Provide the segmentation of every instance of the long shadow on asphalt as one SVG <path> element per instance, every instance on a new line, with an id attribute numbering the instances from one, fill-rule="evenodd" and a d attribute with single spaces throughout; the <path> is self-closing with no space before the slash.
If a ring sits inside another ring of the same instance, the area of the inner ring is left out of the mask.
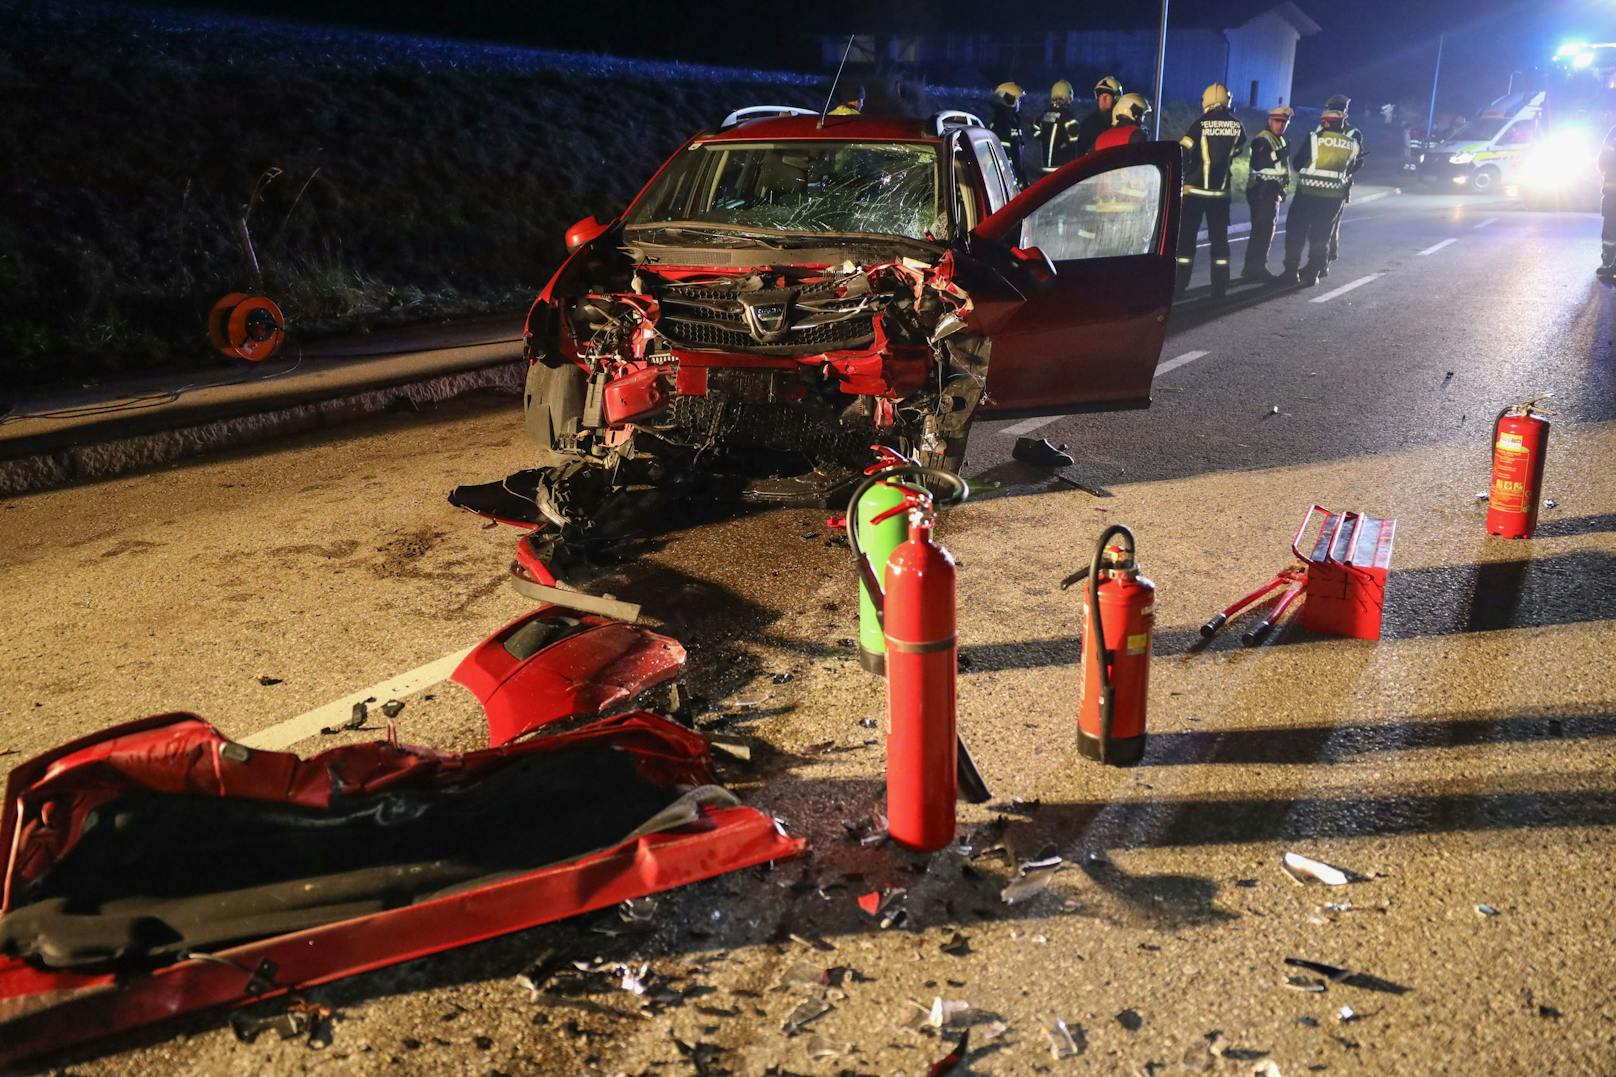
<path id="1" fill-rule="evenodd" d="M 1345 762 L 1376 752 L 1456 748 L 1487 745 L 1616 738 L 1616 702 L 1587 706 L 1547 706 L 1525 709 L 1500 709 L 1445 714 L 1426 719 L 1359 724 L 1251 727 L 1151 733 L 1145 766 L 1169 766 L 1189 764 L 1319 764 Z"/>
<path id="2" fill-rule="evenodd" d="M 1582 551 L 1548 557 L 1392 571 L 1387 586 L 1383 641 L 1616 620 L 1616 556 L 1600 552 Z M 962 673 L 1075 665 L 1081 648 L 1075 634 L 1048 638 L 963 646 Z M 1155 657 L 1169 657 L 1245 650 L 1240 641 L 1241 632 L 1260 618 L 1255 609 L 1242 613 L 1210 642 L 1201 638 L 1198 627 L 1174 626 L 1158 629 L 1151 643 Z M 1300 644 L 1356 644 L 1304 630 L 1293 612 L 1267 641 L 1252 650 Z"/>

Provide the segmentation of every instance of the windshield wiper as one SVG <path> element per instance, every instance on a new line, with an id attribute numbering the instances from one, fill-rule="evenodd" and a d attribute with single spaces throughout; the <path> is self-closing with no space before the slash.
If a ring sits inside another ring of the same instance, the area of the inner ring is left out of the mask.
<path id="1" fill-rule="evenodd" d="M 682 224 L 655 224 L 651 225 L 630 226 L 628 230 L 637 233 L 661 233 L 665 232 L 710 237 L 708 238 L 747 240 L 754 244 L 778 250 L 779 246 L 773 241 L 779 237 L 726 226 L 717 226 Z"/>

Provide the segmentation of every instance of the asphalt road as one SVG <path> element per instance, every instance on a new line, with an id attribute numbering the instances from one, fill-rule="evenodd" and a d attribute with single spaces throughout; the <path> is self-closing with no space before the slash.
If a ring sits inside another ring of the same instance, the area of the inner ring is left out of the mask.
<path id="1" fill-rule="evenodd" d="M 960 814 L 978 853 L 997 843 L 981 830 L 1002 813 L 1011 854 L 1066 856 L 1047 893 L 1011 907 L 998 899 L 1013 867 L 995 855 L 918 857 L 843 841 L 843 825 L 880 805 L 882 752 L 860 720 L 881 713 L 882 685 L 859 672 L 842 640 L 856 634 L 847 552 L 827 544 L 822 511 L 780 509 L 683 522 L 595 586 L 635 600 L 692 649 L 693 686 L 762 746 L 730 783 L 813 841 L 811 857 L 662 895 L 651 932 L 625 936 L 611 914 L 512 936 L 314 991 L 340 1015 L 324 1051 L 263 1036 L 249 1047 L 213 1016 L 99 1046 L 70 1059 L 74 1073 L 373 1072 L 698 1073 L 674 1040 L 701 1045 L 707 1072 L 921 1074 L 969 1026 L 969 1073 L 1251 1072 L 1270 1060 L 1280 1072 L 1606 1074 L 1616 1071 L 1616 857 L 1616 476 L 1616 296 L 1593 283 L 1598 221 L 1446 196 L 1401 196 L 1350 210 L 1331 277 L 1313 290 L 1238 294 L 1214 310 L 1194 296 L 1175 314 L 1151 410 L 1050 420 L 1034 432 L 1073 446 L 1082 491 L 1009 459 L 1016 422 L 979 424 L 966 468 L 979 493 L 940 526 L 961 567 L 961 728 L 999 800 Z M 0 643 L 0 766 L 110 723 L 175 708 L 200 712 L 233 737 L 310 752 L 336 739 L 303 735 L 297 717 L 353 693 L 410 693 L 397 725 L 402 739 L 462 750 L 485 743 L 475 703 L 454 685 L 389 680 L 457 653 L 525 609 L 503 581 L 513 535 L 449 508 L 447 488 L 504 474 L 526 460 L 514 402 L 492 396 L 182 468 L 0 502 L 7 625 Z M 1109 522 L 1129 523 L 1159 593 L 1148 755 L 1139 769 L 1103 770 L 1075 754 L 1076 606 L 1058 585 Z M 1232 634 L 1196 651 L 1195 626 L 1286 564 L 1289 537 L 1313 502 L 1399 519 L 1383 640 L 1349 642 L 1285 628 L 1264 647 L 1244 651 Z M 1503 404 L 1552 392 L 1555 415 L 1540 536 L 1511 543 L 1483 535 L 1489 422 Z M 627 992 L 534 1001 L 514 977 L 558 941 L 647 962 L 682 992 L 679 1003 L 645 1012 Z M 794 1037 L 781 1024 L 813 988 L 780 984 L 800 962 L 857 970 L 827 992 L 833 1009 Z M 1287 988 L 1287 955 L 1345 966 L 1375 978 L 1313 994 Z M 854 905 L 859 891 L 906 887 L 909 925 L 881 932 Z M 1292 849 L 1354 872 L 1344 888 L 1298 887 L 1278 867 Z M 971 1004 L 941 1036 L 913 1022 L 938 996 Z M 1063 1019 L 1082 1053 L 1055 1061 L 1044 1028 Z M 939 949 L 957 930 L 970 938 L 964 954 Z"/>

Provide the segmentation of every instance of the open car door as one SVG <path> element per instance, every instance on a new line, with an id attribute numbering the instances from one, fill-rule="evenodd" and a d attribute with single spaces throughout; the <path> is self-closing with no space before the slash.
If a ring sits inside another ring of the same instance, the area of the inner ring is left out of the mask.
<path id="1" fill-rule="evenodd" d="M 986 298 L 977 306 L 982 325 L 992 343 L 983 412 L 997 415 L 1055 413 L 1148 406 L 1151 383 L 1161 350 L 1173 294 L 1181 180 L 1181 149 L 1173 142 L 1147 142 L 1104 150 L 1074 160 L 1031 186 L 975 228 L 976 249 L 995 243 L 1009 256 L 1041 250 L 1057 270 L 1054 280 L 1041 290 L 1026 290 L 1025 298 Z"/>

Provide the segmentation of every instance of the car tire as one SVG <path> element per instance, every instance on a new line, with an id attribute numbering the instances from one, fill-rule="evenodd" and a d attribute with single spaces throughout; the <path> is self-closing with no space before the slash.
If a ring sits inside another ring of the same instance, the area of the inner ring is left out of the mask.
<path id="1" fill-rule="evenodd" d="M 529 366 L 524 393 L 525 429 L 538 449 L 538 467 L 558 467 L 573 456 L 561 449 L 561 435 L 570 432 L 575 433 L 583 412 L 586 384 L 583 371 L 574 364 L 564 361 L 554 366 L 542 359 Z"/>
<path id="2" fill-rule="evenodd" d="M 1493 192 L 1498 186 L 1501 179 L 1501 175 L 1498 169 L 1491 166 L 1480 168 L 1472 177 L 1469 186 L 1472 192 L 1478 194 L 1487 194 Z"/>

